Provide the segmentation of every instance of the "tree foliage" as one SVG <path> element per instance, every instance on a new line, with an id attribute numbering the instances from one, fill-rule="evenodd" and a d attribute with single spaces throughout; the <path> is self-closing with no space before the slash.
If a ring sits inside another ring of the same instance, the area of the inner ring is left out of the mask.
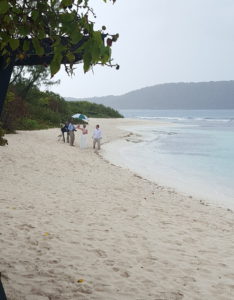
<path id="1" fill-rule="evenodd" d="M 12 74 L 12 78 L 10 84 L 10 85 L 14 85 L 15 88 L 19 87 L 18 88 L 18 95 L 23 98 L 26 98 L 31 88 L 36 85 L 38 88 L 42 85 L 48 87 L 53 85 L 60 84 L 60 80 L 54 81 L 49 78 L 50 73 L 48 69 L 43 66 L 37 65 L 39 66 L 31 66 L 25 67 L 21 66 L 19 67 L 15 67 Z"/>
<path id="2" fill-rule="evenodd" d="M 59 95 L 50 91 L 43 92 L 39 90 L 38 86 L 34 84 L 30 88 L 25 99 L 21 96 L 23 91 L 27 88 L 27 81 L 23 80 L 19 82 L 10 85 L 3 111 L 0 118 L 0 122 L 2 123 L 2 128 L 7 132 L 13 132 L 20 129 L 26 130 L 43 129 L 53 127 L 59 127 L 61 122 L 64 122 L 70 119 L 73 114 L 82 113 L 89 117 L 102 118 L 118 118 L 122 117 L 117 111 L 109 107 L 99 104 L 92 103 L 85 101 L 66 101 Z M 2 138 L 4 132 L 1 130 Z"/>
<path id="3" fill-rule="evenodd" d="M 105 106 L 101 104 L 92 103 L 84 100 L 85 101 L 67 101 L 70 113 L 70 115 L 76 114 L 77 113 L 81 113 L 87 115 L 88 117 L 95 118 L 122 118 L 123 116 L 116 110 L 110 107 Z"/>
<path id="4" fill-rule="evenodd" d="M 76 54 L 79 54 L 83 61 L 83 68 L 85 73 L 93 66 L 97 64 L 108 65 L 113 66 L 111 56 L 111 46 L 118 38 L 118 34 L 105 34 L 106 27 L 104 26 L 98 30 L 94 30 L 94 22 L 91 20 L 96 17 L 94 12 L 89 4 L 90 0 L 25 0 L 0 0 L 0 56 L 4 56 L 8 65 L 13 60 L 23 60 L 32 53 L 37 55 L 42 58 L 52 54 L 52 59 L 50 62 L 50 71 L 52 76 L 58 72 L 61 64 L 64 60 L 69 63 L 65 66 L 68 73 L 72 72 L 74 63 L 76 62 Z M 44 44 L 45 40 L 50 42 L 50 54 L 46 49 Z M 114 3 L 116 0 L 102 0 L 105 2 L 110 1 Z M 80 43 L 79 48 L 74 46 Z M 114 65 L 118 69 L 119 65 Z"/>

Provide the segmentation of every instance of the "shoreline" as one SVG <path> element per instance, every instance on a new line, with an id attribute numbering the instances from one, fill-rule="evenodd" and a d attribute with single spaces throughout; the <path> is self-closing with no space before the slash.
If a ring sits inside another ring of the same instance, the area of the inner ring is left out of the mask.
<path id="1" fill-rule="evenodd" d="M 134 173 L 136 173 L 143 178 L 169 189 L 175 190 L 178 194 L 182 194 L 188 197 L 192 197 L 207 204 L 226 209 L 234 209 L 233 197 L 231 195 L 231 191 L 229 191 L 229 195 L 225 195 L 224 191 L 225 187 L 222 186 L 215 190 L 211 187 L 212 179 L 210 179 L 209 183 L 203 183 L 195 177 L 187 177 L 179 176 L 179 170 L 174 170 L 171 168 L 163 169 L 163 165 L 159 166 L 156 163 L 157 173 L 151 167 L 147 165 L 150 162 L 146 159 L 154 153 L 149 152 L 145 152 L 143 148 L 141 154 L 144 157 L 139 160 L 137 155 L 135 156 L 138 150 L 139 146 L 141 147 L 142 143 L 150 142 L 154 136 L 147 131 L 147 135 L 143 137 L 142 132 L 143 134 L 144 125 L 151 129 L 153 128 L 162 127 L 163 131 L 165 127 L 172 128 L 178 126 L 171 123 L 166 123 L 150 120 L 145 125 L 144 123 L 139 126 L 139 122 L 135 118 L 136 122 L 135 126 L 127 127 L 124 126 L 118 127 L 126 133 L 126 135 L 109 143 L 104 146 L 104 151 L 103 156 L 109 161 L 122 168 L 131 170 Z M 144 164 L 144 158 L 148 163 Z M 146 132 L 144 129 L 144 135 Z"/>
<path id="2" fill-rule="evenodd" d="M 0 202 L 1 213 L 0 224 L 0 270 L 2 274 L 2 281 L 8 298 L 12 300 L 53 299 L 100 299 L 117 300 L 164 299 L 168 300 L 189 299 L 234 299 L 233 228 L 234 224 L 233 211 L 211 206 L 144 179 L 130 171 L 116 166 L 102 158 L 102 150 L 98 156 L 91 147 L 91 131 L 99 122 L 104 135 L 104 144 L 127 135 L 117 127 L 132 124 L 137 120 L 103 119 L 91 119 L 89 127 L 89 149 L 78 149 L 76 137 L 74 148 L 56 140 L 60 130 L 54 129 L 31 132 L 21 132 L 16 135 L 7 136 L 10 145 L 0 148 L 0 165 L 1 169 L 0 182 L 1 191 Z"/>

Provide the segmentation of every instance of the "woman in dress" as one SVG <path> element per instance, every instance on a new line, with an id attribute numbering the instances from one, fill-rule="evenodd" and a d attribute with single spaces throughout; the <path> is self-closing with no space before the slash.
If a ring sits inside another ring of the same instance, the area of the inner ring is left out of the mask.
<path id="1" fill-rule="evenodd" d="M 80 148 L 83 149 L 87 147 L 87 137 L 88 131 L 85 124 L 83 124 L 83 128 L 80 127 L 80 125 L 76 126 L 78 127 L 76 128 L 81 130 L 80 143 Z"/>

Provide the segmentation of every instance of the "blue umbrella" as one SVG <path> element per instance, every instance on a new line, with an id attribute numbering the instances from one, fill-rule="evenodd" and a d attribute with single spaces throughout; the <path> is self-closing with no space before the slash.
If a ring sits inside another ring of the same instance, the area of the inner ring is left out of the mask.
<path id="1" fill-rule="evenodd" d="M 77 113 L 78 114 L 73 115 L 72 118 L 82 120 L 86 122 L 88 122 L 88 117 L 86 115 Z"/>

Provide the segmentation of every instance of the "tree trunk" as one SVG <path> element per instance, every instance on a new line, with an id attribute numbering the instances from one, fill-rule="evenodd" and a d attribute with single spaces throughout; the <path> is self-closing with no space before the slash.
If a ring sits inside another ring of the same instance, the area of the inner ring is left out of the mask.
<path id="1" fill-rule="evenodd" d="M 2 112 L 4 103 L 6 96 L 10 80 L 13 69 L 13 64 L 6 66 L 5 61 L 3 57 L 0 57 L 0 117 Z"/>

